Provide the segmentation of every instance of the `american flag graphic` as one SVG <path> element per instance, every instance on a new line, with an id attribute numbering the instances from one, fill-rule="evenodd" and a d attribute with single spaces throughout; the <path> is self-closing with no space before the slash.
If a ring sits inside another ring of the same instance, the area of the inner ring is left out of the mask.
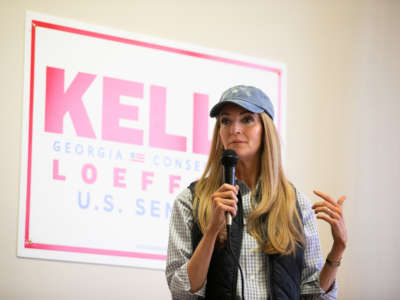
<path id="1" fill-rule="evenodd" d="M 140 163 L 144 163 L 145 157 L 144 153 L 138 153 L 132 152 L 131 151 L 130 156 L 131 161 Z"/>

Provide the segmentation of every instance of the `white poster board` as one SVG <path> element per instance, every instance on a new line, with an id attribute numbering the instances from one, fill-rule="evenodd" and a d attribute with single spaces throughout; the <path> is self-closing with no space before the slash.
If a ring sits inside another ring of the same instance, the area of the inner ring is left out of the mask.
<path id="1" fill-rule="evenodd" d="M 209 108 L 217 102 L 222 92 L 233 85 L 242 84 L 257 86 L 269 95 L 275 107 L 277 128 L 284 133 L 285 115 L 285 67 L 281 64 L 159 39 L 114 30 L 34 13 L 27 13 L 26 26 L 24 108 L 23 121 L 19 234 L 18 256 L 28 257 L 133 266 L 161 269 L 165 267 L 169 217 L 175 196 L 192 181 L 200 177 L 206 162 L 214 120 L 208 117 Z"/>

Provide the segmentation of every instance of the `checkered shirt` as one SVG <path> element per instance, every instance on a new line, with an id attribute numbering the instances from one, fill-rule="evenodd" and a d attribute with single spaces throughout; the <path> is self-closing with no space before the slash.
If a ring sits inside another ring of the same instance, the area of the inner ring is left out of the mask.
<path id="1" fill-rule="evenodd" d="M 178 195 L 174 203 L 170 221 L 168 249 L 166 269 L 166 277 L 173 299 L 186 300 L 195 299 L 205 296 L 206 281 L 200 290 L 194 294 L 190 293 L 190 284 L 187 272 L 187 264 L 193 252 L 191 236 L 194 219 L 192 209 L 192 192 L 187 188 Z M 322 260 L 317 227 L 316 226 L 316 219 L 309 200 L 305 195 L 296 190 L 298 200 L 302 213 L 306 243 L 304 255 L 305 260 L 301 283 L 301 300 L 321 299 L 332 300 L 337 298 L 337 286 L 336 280 L 327 293 L 320 288 L 319 276 L 322 265 Z M 244 274 L 245 298 L 250 300 L 267 299 L 269 292 L 269 279 L 266 271 L 268 267 L 265 254 L 259 249 L 257 241 L 244 229 L 242 245 L 239 261 Z M 251 201 L 255 201 L 247 185 L 237 180 L 242 195 L 244 226 L 251 210 Z M 238 272 L 237 295 L 241 297 L 241 289 L 240 272 Z"/>

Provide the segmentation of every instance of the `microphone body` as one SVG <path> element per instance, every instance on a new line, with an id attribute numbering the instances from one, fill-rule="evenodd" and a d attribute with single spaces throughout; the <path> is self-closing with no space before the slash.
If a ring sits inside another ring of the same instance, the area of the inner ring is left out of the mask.
<path id="1" fill-rule="evenodd" d="M 230 149 L 228 149 L 224 151 L 222 155 L 221 162 L 223 166 L 223 182 L 235 186 L 235 170 L 238 159 L 238 157 L 235 151 Z M 232 217 L 230 213 L 226 213 L 226 223 L 229 227 L 232 223 Z"/>

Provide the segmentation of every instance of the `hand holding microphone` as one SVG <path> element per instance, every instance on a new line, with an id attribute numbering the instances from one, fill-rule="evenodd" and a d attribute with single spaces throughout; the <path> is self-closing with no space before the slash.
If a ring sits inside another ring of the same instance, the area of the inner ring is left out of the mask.
<path id="1" fill-rule="evenodd" d="M 239 189 L 238 186 L 235 186 L 235 167 L 238 159 L 236 153 L 232 150 L 225 150 L 222 156 L 221 161 L 223 165 L 223 184 L 219 187 L 217 191 L 212 194 L 211 199 L 213 203 L 213 208 L 211 220 L 210 225 L 210 229 L 216 232 L 216 233 L 220 231 L 222 226 L 226 223 L 229 227 L 232 223 L 232 217 L 236 217 L 237 207 L 237 200 L 238 202 L 237 194 Z"/>
<path id="2" fill-rule="evenodd" d="M 222 166 L 223 164 L 223 182 L 229 184 L 233 186 L 235 186 L 235 170 L 238 159 L 237 153 L 234 150 L 228 149 L 223 152 L 223 154 L 221 160 Z M 227 226 L 231 226 L 232 224 L 232 216 L 228 211 L 226 214 L 226 222 Z"/>

